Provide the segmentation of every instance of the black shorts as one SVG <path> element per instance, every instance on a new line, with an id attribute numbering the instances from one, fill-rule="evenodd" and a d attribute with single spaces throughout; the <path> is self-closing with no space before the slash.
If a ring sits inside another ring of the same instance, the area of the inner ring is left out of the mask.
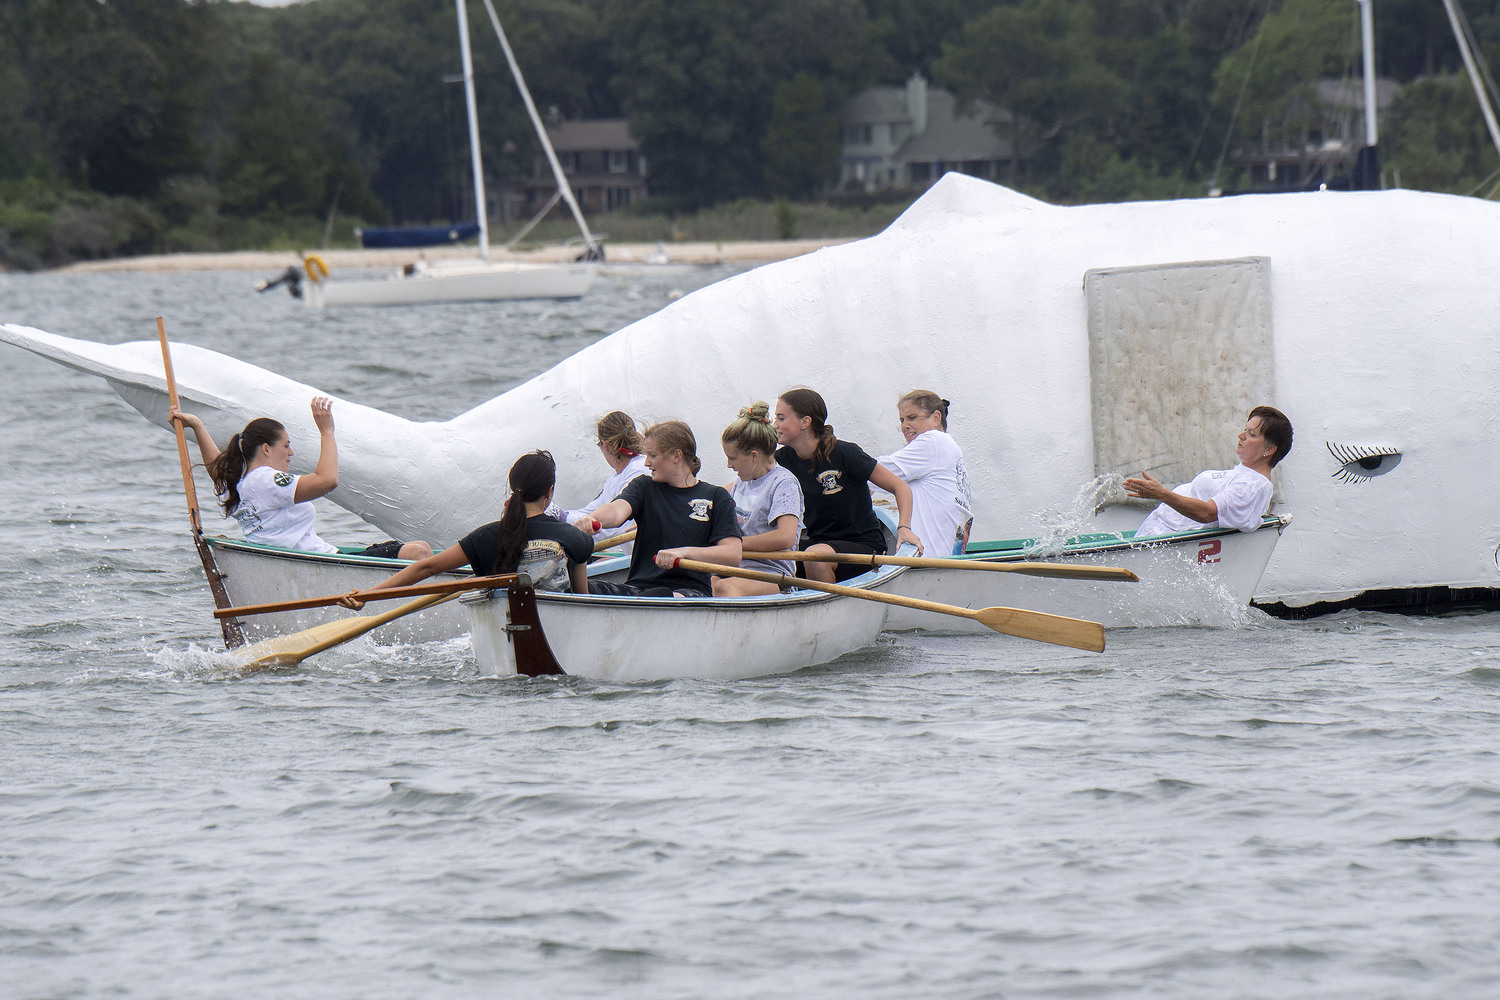
<path id="1" fill-rule="evenodd" d="M 684 597 L 712 597 L 712 592 L 696 586 L 681 584 L 674 587 L 632 584 L 628 582 L 620 583 L 613 583 L 605 581 L 590 581 L 589 591 L 591 595 L 637 597 L 672 597 L 680 595 Z"/>
<path id="2" fill-rule="evenodd" d="M 404 543 L 400 541 L 390 540 L 368 546 L 359 554 L 367 556 L 392 559 L 397 558 L 400 550 Z"/>
<path id="3" fill-rule="evenodd" d="M 817 544 L 827 545 L 837 553 L 865 555 L 883 555 L 887 553 L 884 547 L 877 549 L 863 542 L 853 540 L 837 539 L 835 540 L 809 540 L 807 547 Z M 835 580 L 841 582 L 871 571 L 874 567 L 869 565 L 849 564 L 840 563 L 835 565 Z M 807 564 L 799 562 L 797 575 L 805 577 L 802 568 Z"/>

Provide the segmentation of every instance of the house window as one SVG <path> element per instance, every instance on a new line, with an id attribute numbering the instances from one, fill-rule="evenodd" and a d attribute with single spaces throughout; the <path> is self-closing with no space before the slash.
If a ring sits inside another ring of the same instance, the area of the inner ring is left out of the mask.
<path id="1" fill-rule="evenodd" d="M 627 207 L 632 201 L 632 190 L 627 187 L 612 187 L 607 189 L 607 211 L 613 211 Z"/>
<path id="2" fill-rule="evenodd" d="M 613 174 L 626 173 L 629 167 L 629 154 L 627 150 L 608 150 L 608 172 Z"/>
<path id="3" fill-rule="evenodd" d="M 569 174 L 577 173 L 577 154 L 574 152 L 560 152 L 558 158 L 561 166 L 564 173 Z"/>
<path id="4" fill-rule="evenodd" d="M 932 164 L 928 162 L 913 162 L 909 166 L 912 181 L 915 183 L 925 182 L 933 179 L 932 168 Z"/>
<path id="5" fill-rule="evenodd" d="M 846 127 L 846 142 L 851 145 L 870 145 L 873 140 L 873 126 L 869 124 L 854 124 Z"/>

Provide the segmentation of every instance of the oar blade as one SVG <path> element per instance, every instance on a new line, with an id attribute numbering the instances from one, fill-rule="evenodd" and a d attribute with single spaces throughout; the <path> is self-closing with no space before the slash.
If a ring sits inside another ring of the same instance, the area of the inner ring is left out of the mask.
<path id="1" fill-rule="evenodd" d="M 280 667 L 295 666 L 308 657 L 337 644 L 348 641 L 378 626 L 374 616 L 355 616 L 321 624 L 301 632 L 273 637 L 230 651 L 240 670 L 247 671 Z"/>
<path id="2" fill-rule="evenodd" d="M 1093 566 L 1081 564 L 1067 564 L 1036 562 L 1009 563 L 999 563 L 990 565 L 1005 566 L 1014 572 L 1027 575 L 1064 579 L 1097 580 L 1120 582 L 1139 582 L 1139 578 L 1133 571 L 1120 567 Z"/>
<path id="3" fill-rule="evenodd" d="M 1105 647 L 1104 627 L 1097 622 L 1007 607 L 989 607 L 974 612 L 973 618 L 994 631 L 1028 639 L 1101 653 Z"/>

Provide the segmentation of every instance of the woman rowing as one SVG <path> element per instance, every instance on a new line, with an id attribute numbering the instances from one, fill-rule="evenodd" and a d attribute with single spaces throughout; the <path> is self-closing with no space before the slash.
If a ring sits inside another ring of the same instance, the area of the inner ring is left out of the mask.
<path id="1" fill-rule="evenodd" d="M 216 445 L 202 420 L 173 406 L 169 417 L 192 429 L 226 516 L 236 518 L 249 541 L 285 548 L 327 554 L 341 551 L 319 537 L 314 530 L 316 511 L 311 501 L 326 495 L 338 486 L 338 460 L 330 398 L 317 396 L 311 400 L 312 417 L 320 436 L 320 456 L 312 474 L 294 475 L 288 470 L 294 453 L 288 432 L 279 421 L 266 417 L 255 418 L 229 439 L 223 451 Z M 384 541 L 367 547 L 360 554 L 386 558 L 421 559 L 433 553 L 426 541 Z"/>
<path id="2" fill-rule="evenodd" d="M 852 442 L 840 441 L 827 421 L 828 411 L 822 396 L 810 388 L 794 388 L 779 396 L 775 413 L 777 437 L 782 446 L 776 453 L 776 461 L 794 474 L 803 488 L 809 554 L 853 553 L 866 555 L 887 553 L 885 535 L 874 512 L 868 484 L 872 483 L 895 496 L 898 512 L 897 543 L 909 543 L 921 550 L 920 537 L 911 529 L 912 493 L 907 484 Z M 807 578 L 828 583 L 865 573 L 865 566 L 811 562 L 803 563 Z"/>
<path id="3" fill-rule="evenodd" d="M 917 389 L 904 394 L 898 401 L 899 426 L 907 444 L 891 455 L 878 457 L 878 463 L 892 471 L 911 488 L 913 498 L 912 525 L 918 536 L 925 540 L 929 555 L 944 556 L 963 554 L 972 521 L 972 497 L 960 447 L 948 433 L 947 419 L 950 403 L 932 391 Z"/>
<path id="4" fill-rule="evenodd" d="M 597 508 L 619 496 L 626 484 L 637 477 L 650 475 L 645 463 L 642 439 L 634 420 L 626 413 L 616 410 L 600 418 L 596 425 L 596 444 L 602 456 L 612 471 L 598 495 L 591 501 L 576 509 L 564 510 L 555 505 L 548 510 L 549 514 L 566 523 L 571 523 L 594 512 Z M 615 528 L 600 530 L 594 541 L 602 541 L 626 532 L 635 526 L 627 522 Z"/>
<path id="5" fill-rule="evenodd" d="M 730 491 L 743 537 L 742 544 L 745 555 L 795 549 L 799 543 L 804 498 L 797 478 L 777 463 L 774 457 L 778 442 L 767 403 L 758 402 L 740 411 L 738 417 L 722 431 L 721 440 L 728 467 L 738 476 Z M 715 575 L 712 589 L 715 597 L 774 594 L 780 590 L 777 584 Z M 795 576 L 792 561 L 749 558 L 741 562 L 743 568 Z"/>
<path id="6" fill-rule="evenodd" d="M 555 489 L 556 465 L 550 453 L 541 450 L 524 455 L 513 464 L 509 474 L 510 492 L 502 518 L 473 530 L 456 544 L 416 562 L 370 589 L 406 586 L 436 574 L 469 565 L 477 577 L 525 571 L 539 591 L 588 593 L 587 563 L 593 552 L 593 544 L 581 531 L 546 514 Z"/>
<path id="7" fill-rule="evenodd" d="M 689 427 L 681 421 L 669 420 L 649 427 L 643 434 L 645 460 L 651 476 L 632 479 L 617 498 L 574 520 L 574 526 L 591 533 L 635 520 L 637 533 L 627 581 L 622 584 L 594 582 L 591 593 L 621 596 L 648 596 L 711 597 L 713 584 L 707 574 L 675 568 L 675 560 L 685 558 L 733 567 L 741 564 L 742 546 L 732 498 L 723 488 L 697 479 L 701 464 L 696 454 L 696 441 Z"/>
<path id="8" fill-rule="evenodd" d="M 1238 435 L 1236 453 L 1240 463 L 1230 470 L 1210 470 L 1198 474 L 1192 481 L 1170 490 L 1143 470 L 1139 478 L 1126 478 L 1123 485 L 1128 496 L 1160 501 L 1135 533 L 1137 539 L 1203 527 L 1223 526 L 1249 533 L 1259 528 L 1272 500 L 1271 470 L 1291 451 L 1294 430 L 1288 418 L 1275 407 L 1260 405 L 1250 411 L 1244 428 Z"/>

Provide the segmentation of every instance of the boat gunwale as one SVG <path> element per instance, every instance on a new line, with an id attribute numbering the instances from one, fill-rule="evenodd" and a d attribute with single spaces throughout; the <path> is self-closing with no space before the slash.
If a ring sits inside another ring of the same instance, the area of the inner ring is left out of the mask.
<path id="1" fill-rule="evenodd" d="M 1230 527 L 1216 526 L 1152 536 L 1138 540 L 1133 537 L 1119 537 L 1112 541 L 1066 543 L 1061 549 L 1042 552 L 1025 549 L 1026 544 L 1035 544 L 1035 539 L 1007 539 L 976 543 L 984 545 L 1008 545 L 1015 542 L 1017 548 L 991 551 L 971 551 L 945 558 L 966 561 L 1031 561 L 1037 557 L 1049 558 L 1124 550 L 1138 550 L 1183 541 L 1193 541 L 1244 534 L 1255 534 Z M 1290 514 L 1263 515 L 1261 524 L 1256 530 L 1274 529 L 1280 533 L 1293 521 Z M 1118 533 L 1099 533 L 1103 535 L 1113 535 Z"/>

